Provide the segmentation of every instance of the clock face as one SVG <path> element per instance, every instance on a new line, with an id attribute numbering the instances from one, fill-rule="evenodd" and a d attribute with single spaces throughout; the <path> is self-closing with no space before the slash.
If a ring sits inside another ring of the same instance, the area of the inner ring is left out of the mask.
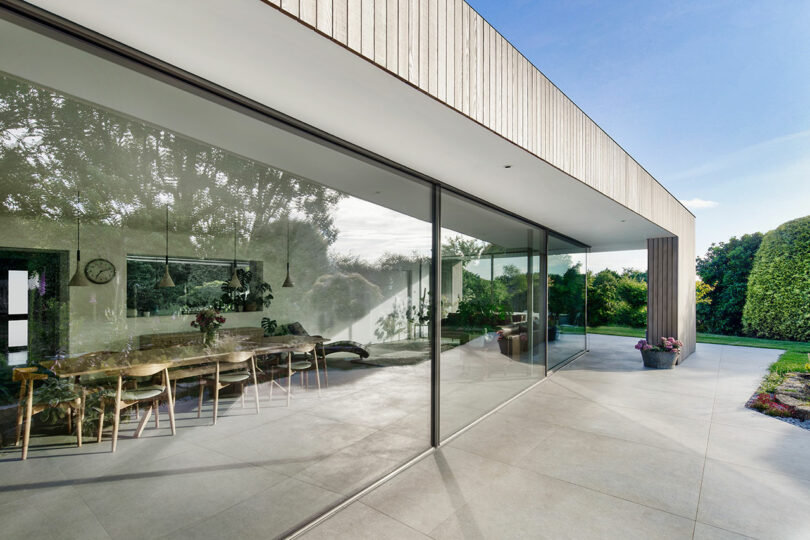
<path id="1" fill-rule="evenodd" d="M 115 275 L 115 266 L 110 262 L 104 259 L 96 259 L 89 261 L 85 267 L 85 276 L 92 282 L 98 284 L 105 284 L 112 280 Z"/>

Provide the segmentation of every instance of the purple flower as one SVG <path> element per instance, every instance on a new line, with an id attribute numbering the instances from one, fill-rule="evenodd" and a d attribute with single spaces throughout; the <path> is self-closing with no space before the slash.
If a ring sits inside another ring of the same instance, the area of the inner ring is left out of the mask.
<path id="1" fill-rule="evenodd" d="M 40 296 L 44 296 L 46 293 L 46 280 L 45 273 L 44 270 L 40 276 L 39 281 L 38 291 L 40 295 Z"/>

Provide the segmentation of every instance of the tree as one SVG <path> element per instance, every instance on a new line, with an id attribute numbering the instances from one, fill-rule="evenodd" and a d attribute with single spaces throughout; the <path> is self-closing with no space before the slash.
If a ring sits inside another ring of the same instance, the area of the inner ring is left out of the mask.
<path id="1" fill-rule="evenodd" d="M 601 326 L 614 322 L 618 300 L 618 296 L 617 292 L 619 279 L 619 274 L 609 269 L 606 269 L 601 271 L 594 276 L 589 273 L 588 286 L 588 322 L 590 326 Z"/>
<path id="2" fill-rule="evenodd" d="M 744 332 L 742 322 L 749 276 L 753 265 L 755 255 L 764 237 L 761 233 L 745 234 L 741 238 L 732 237 L 729 241 L 711 245 L 705 256 L 697 259 L 697 272 L 703 282 L 713 288 L 708 294 L 711 309 L 703 308 L 705 330 L 712 333 L 732 335 L 740 335 Z"/>
<path id="3" fill-rule="evenodd" d="M 755 258 L 747 285 L 747 297 L 743 312 L 744 330 L 759 337 L 804 341 L 810 340 L 810 215 L 783 224 L 764 236 Z"/>
<path id="4" fill-rule="evenodd" d="M 705 321 L 711 314 L 712 303 L 711 294 L 713 290 L 712 286 L 703 282 L 700 278 L 696 282 L 696 306 L 697 330 L 700 332 L 708 332 Z"/>

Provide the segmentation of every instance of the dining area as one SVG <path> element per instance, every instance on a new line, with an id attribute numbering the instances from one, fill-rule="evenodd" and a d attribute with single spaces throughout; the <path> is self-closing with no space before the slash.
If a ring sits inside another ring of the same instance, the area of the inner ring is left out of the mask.
<path id="1" fill-rule="evenodd" d="M 201 419 L 206 398 L 210 405 L 207 416 L 212 426 L 217 424 L 221 391 L 236 392 L 240 408 L 245 408 L 246 392 L 256 415 L 274 403 L 274 391 L 285 407 L 289 407 L 294 397 L 293 380 L 298 375 L 297 385 L 302 392 L 310 387 L 309 372 L 313 372 L 318 397 L 328 382 L 326 359 L 322 352 L 326 339 L 320 336 L 282 336 L 264 337 L 244 328 L 245 333 L 233 332 L 207 345 L 187 334 L 173 345 L 155 346 L 146 338 L 144 348 L 119 351 L 100 351 L 72 356 L 66 355 L 41 362 L 40 366 L 14 368 L 13 379 L 21 384 L 17 408 L 14 446 L 19 447 L 22 461 L 28 458 L 32 423 L 35 415 L 51 408 L 60 409 L 64 414 L 67 432 L 74 436 L 77 448 L 87 443 L 85 415 L 89 406 L 94 408 L 96 420 L 91 441 L 100 444 L 106 438 L 110 439 L 110 452 L 116 452 L 121 418 L 138 423 L 131 438 L 139 439 L 152 418 L 158 430 L 162 414 L 166 415 L 172 436 L 177 434 L 175 403 L 179 396 L 188 397 L 196 391 L 196 418 Z M 38 386 L 50 378 L 58 379 L 62 392 L 58 395 L 39 396 Z M 260 396 L 260 380 L 263 388 Z"/>

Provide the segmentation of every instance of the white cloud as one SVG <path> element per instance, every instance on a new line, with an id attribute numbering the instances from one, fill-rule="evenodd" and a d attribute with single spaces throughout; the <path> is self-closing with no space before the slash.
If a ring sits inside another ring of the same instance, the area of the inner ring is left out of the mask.
<path id="1" fill-rule="evenodd" d="M 687 200 L 681 200 L 682 203 L 687 207 L 692 210 L 701 209 L 707 209 L 717 207 L 719 203 L 715 201 L 701 199 L 699 198 L 695 198 Z"/>

